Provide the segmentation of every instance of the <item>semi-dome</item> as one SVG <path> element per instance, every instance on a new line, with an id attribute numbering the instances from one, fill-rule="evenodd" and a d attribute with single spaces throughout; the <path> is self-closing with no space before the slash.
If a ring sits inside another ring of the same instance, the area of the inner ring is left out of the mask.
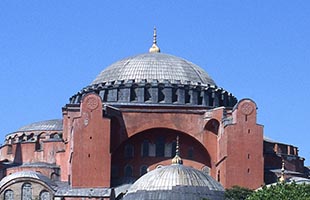
<path id="1" fill-rule="evenodd" d="M 96 84 L 113 81 L 122 80 L 126 81 L 131 80 L 139 81 L 144 80 L 150 82 L 154 80 L 158 80 L 160 82 L 165 81 L 186 83 L 190 82 L 196 84 L 198 83 L 206 85 L 216 85 L 210 76 L 202 69 L 198 66 L 184 59 L 174 56 L 166 54 L 160 53 L 147 53 L 134 56 L 130 57 L 120 60 L 113 64 L 108 67 L 101 72 L 91 84 Z"/>
<path id="2" fill-rule="evenodd" d="M 180 199 L 193 200 L 206 198 L 212 200 L 218 200 L 223 199 L 224 195 L 224 189 L 221 184 L 216 181 L 210 176 L 203 172 L 194 168 L 185 166 L 181 164 L 173 164 L 171 165 L 162 167 L 151 171 L 146 174 L 140 178 L 131 186 L 126 194 L 123 199 L 125 200 L 148 199 Z"/>

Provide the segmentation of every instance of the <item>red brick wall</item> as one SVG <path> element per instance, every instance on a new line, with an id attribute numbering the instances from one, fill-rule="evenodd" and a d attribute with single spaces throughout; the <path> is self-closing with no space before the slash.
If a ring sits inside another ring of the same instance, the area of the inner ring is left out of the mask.
<path id="1" fill-rule="evenodd" d="M 75 187 L 110 187 L 110 168 L 111 164 L 110 151 L 110 119 L 103 118 L 102 109 L 102 105 L 100 97 L 93 94 L 91 94 L 84 97 L 81 104 L 81 117 L 76 119 L 75 120 L 73 126 L 73 137 L 71 142 L 73 151 L 71 168 L 72 186 Z"/>
<path id="2" fill-rule="evenodd" d="M 221 148 L 226 148 L 226 150 L 220 148 L 220 151 L 227 152 L 227 158 L 219 166 L 218 170 L 221 170 L 221 181 L 226 188 L 228 188 L 237 185 L 254 189 L 258 188 L 264 183 L 263 178 L 264 161 L 263 160 L 263 127 L 256 124 L 256 104 L 250 100 L 241 100 L 238 104 L 236 108 L 233 112 L 233 124 L 224 127 L 224 131 L 220 139 L 220 144 Z"/>

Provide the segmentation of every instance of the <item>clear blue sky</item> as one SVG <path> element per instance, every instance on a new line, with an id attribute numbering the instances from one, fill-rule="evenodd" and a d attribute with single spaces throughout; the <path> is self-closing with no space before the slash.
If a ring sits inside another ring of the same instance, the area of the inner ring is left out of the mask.
<path id="1" fill-rule="evenodd" d="M 22 126 L 32 122 L 62 117 L 61 107 L 68 103 L 69 97 L 91 82 L 101 70 L 121 58 L 146 52 L 151 45 L 153 27 L 156 26 L 158 31 L 158 44 L 163 52 L 184 58 L 204 68 L 219 86 L 234 94 L 238 99 L 251 98 L 258 104 L 258 123 L 263 124 L 265 136 L 281 142 L 292 144 L 299 147 L 300 155 L 308 159 L 306 163 L 310 166 L 309 123 L 310 81 L 309 77 L 310 71 L 310 1 L 253 0 L 249 1 L 227 0 L 177 1 L 95 1 L 25 1 L 1 0 L 0 8 L 0 137 L 3 142 L 5 134 L 13 132 Z"/>

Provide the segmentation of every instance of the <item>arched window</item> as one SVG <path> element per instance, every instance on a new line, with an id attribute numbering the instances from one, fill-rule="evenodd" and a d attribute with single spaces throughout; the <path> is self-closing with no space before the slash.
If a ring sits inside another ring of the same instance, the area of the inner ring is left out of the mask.
<path id="1" fill-rule="evenodd" d="M 160 84 L 158 90 L 158 102 L 165 102 L 164 86 L 165 85 Z"/>
<path id="2" fill-rule="evenodd" d="M 148 84 L 145 86 L 144 93 L 144 101 L 146 102 L 151 101 L 152 96 L 151 95 L 151 86 L 152 85 Z"/>
<path id="3" fill-rule="evenodd" d="M 156 166 L 156 169 L 162 168 L 164 166 L 160 164 Z"/>
<path id="4" fill-rule="evenodd" d="M 34 138 L 34 133 L 30 133 L 32 134 L 27 135 L 27 141 L 32 141 Z"/>
<path id="5" fill-rule="evenodd" d="M 125 155 L 125 158 L 133 158 L 134 154 L 134 149 L 133 145 L 129 144 L 128 143 L 125 147 L 125 153 L 124 151 Z"/>
<path id="6" fill-rule="evenodd" d="M 165 157 L 172 157 L 172 143 L 166 143 L 165 146 Z"/>
<path id="7" fill-rule="evenodd" d="M 126 165 L 125 168 L 125 177 L 132 177 L 133 175 L 133 169 L 131 165 Z"/>
<path id="8" fill-rule="evenodd" d="M 6 190 L 4 194 L 4 200 L 14 200 L 14 192 L 11 190 Z"/>
<path id="9" fill-rule="evenodd" d="M 141 176 L 147 173 L 147 167 L 148 166 L 144 165 L 140 167 L 140 174 Z"/>
<path id="10" fill-rule="evenodd" d="M 12 138 L 10 136 L 7 140 L 7 144 L 12 144 Z"/>
<path id="11" fill-rule="evenodd" d="M 13 152 L 13 150 L 11 149 L 13 149 L 11 144 L 10 143 L 7 147 L 7 154 L 12 154 Z"/>
<path id="12" fill-rule="evenodd" d="M 51 196 L 49 192 L 45 190 L 44 190 L 40 192 L 39 200 L 50 200 L 51 198 Z"/>
<path id="13" fill-rule="evenodd" d="M 43 149 L 43 143 L 38 137 L 38 139 L 35 144 L 35 151 L 42 151 Z"/>
<path id="14" fill-rule="evenodd" d="M 50 134 L 49 138 L 50 136 L 50 139 L 57 138 L 55 139 L 59 138 L 57 133 L 54 133 Z"/>
<path id="15" fill-rule="evenodd" d="M 176 141 L 173 141 L 172 144 L 171 155 L 173 158 L 176 154 Z"/>
<path id="16" fill-rule="evenodd" d="M 37 140 L 35 146 L 35 150 L 38 151 L 42 151 L 43 149 L 43 140 L 47 139 L 46 138 L 46 134 L 44 132 L 42 133 L 37 136 Z"/>
<path id="17" fill-rule="evenodd" d="M 18 142 L 22 142 L 25 141 L 25 134 L 21 134 L 23 135 L 19 136 L 18 140 L 20 141 Z"/>
<path id="18" fill-rule="evenodd" d="M 159 157 L 164 157 L 165 147 L 165 138 L 162 136 L 161 136 L 157 138 L 156 141 L 156 156 Z"/>
<path id="19" fill-rule="evenodd" d="M 134 84 L 130 89 L 130 101 L 137 101 L 138 99 L 138 95 L 137 97 L 138 91 L 138 85 Z"/>
<path id="20" fill-rule="evenodd" d="M 60 175 L 55 172 L 53 172 L 52 174 L 51 172 L 50 178 L 51 176 L 51 180 L 55 181 L 59 181 L 59 177 Z"/>
<path id="21" fill-rule="evenodd" d="M 188 152 L 188 157 L 189 159 L 193 159 L 194 155 L 194 148 L 193 147 L 189 147 Z"/>
<path id="22" fill-rule="evenodd" d="M 205 129 L 215 134 L 216 135 L 218 135 L 219 123 L 217 120 L 213 119 L 212 119 L 209 121 L 208 122 L 205 127 Z"/>
<path id="23" fill-rule="evenodd" d="M 32 185 L 29 183 L 24 183 L 22 186 L 22 200 L 32 200 Z"/>
<path id="24" fill-rule="evenodd" d="M 144 140 L 141 147 L 141 155 L 142 157 L 146 157 L 149 156 L 149 141 L 148 140 Z"/>
<path id="25" fill-rule="evenodd" d="M 206 173 L 204 174 L 210 175 L 210 168 L 207 166 L 205 166 L 202 168 L 202 172 Z"/>

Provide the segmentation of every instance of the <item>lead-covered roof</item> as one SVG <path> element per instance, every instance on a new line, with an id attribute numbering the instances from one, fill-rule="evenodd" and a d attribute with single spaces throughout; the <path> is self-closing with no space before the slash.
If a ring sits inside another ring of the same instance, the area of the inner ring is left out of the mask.
<path id="1" fill-rule="evenodd" d="M 160 53 L 146 53 L 126 58 L 116 62 L 105 69 L 100 73 L 92 83 L 93 84 L 97 84 L 105 82 L 115 81 L 120 80 L 137 80 L 135 81 L 145 80 L 149 81 L 156 80 L 160 81 L 165 80 L 172 82 L 180 81 L 182 83 L 186 83 L 190 82 L 195 84 L 199 83 L 203 84 L 216 85 L 212 78 L 200 67 L 184 59 L 174 56 L 166 54 Z"/>

